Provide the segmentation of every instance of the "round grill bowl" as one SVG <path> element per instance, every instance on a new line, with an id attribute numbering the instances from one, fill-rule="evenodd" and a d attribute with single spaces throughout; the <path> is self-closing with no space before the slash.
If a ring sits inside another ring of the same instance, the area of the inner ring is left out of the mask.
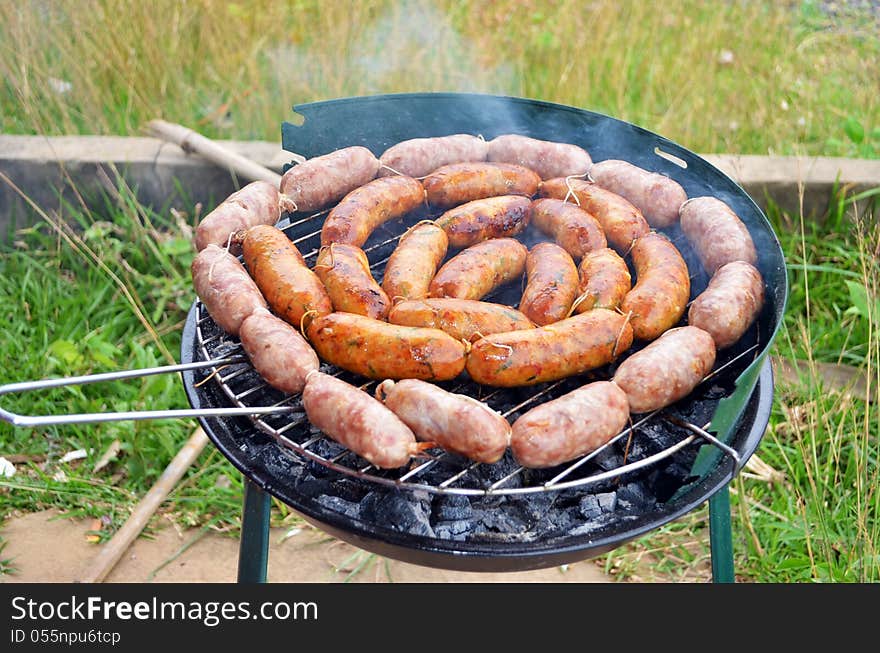
<path id="1" fill-rule="evenodd" d="M 356 519 L 298 491 L 290 473 L 297 467 L 317 465 L 294 454 L 246 418 L 199 418 L 208 436 L 233 465 L 259 486 L 297 511 L 314 525 L 332 535 L 371 552 L 417 564 L 466 571 L 521 571 L 570 563 L 602 554 L 693 510 L 725 485 L 757 448 L 769 420 L 773 394 L 773 380 L 767 353 L 782 320 L 787 294 L 785 262 L 777 239 L 763 213 L 739 186 L 699 156 L 655 134 L 613 118 L 570 107 L 531 100 L 467 94 L 406 94 L 334 100 L 295 107 L 305 119 L 303 126 L 282 125 L 284 148 L 309 158 L 351 145 L 363 145 L 378 155 L 390 145 L 409 138 L 465 133 L 480 134 L 488 140 L 503 133 L 518 133 L 542 139 L 574 143 L 587 148 L 595 162 L 616 157 L 668 175 L 682 185 L 690 197 L 713 195 L 728 203 L 748 227 L 759 253 L 758 266 L 764 278 L 767 296 L 762 314 L 743 339 L 724 356 L 736 363 L 719 373 L 711 387 L 675 406 L 693 419 L 712 423 L 711 431 L 738 453 L 738 462 L 713 445 L 694 443 L 684 462 L 674 457 L 655 466 L 627 474 L 620 482 L 637 482 L 647 474 L 663 473 L 666 464 L 688 465 L 690 471 L 650 510 L 623 511 L 580 535 L 561 533 L 526 541 L 502 538 L 462 541 L 402 532 L 386 521 Z M 190 370 L 182 375 L 190 403 L 195 409 L 227 407 L 233 404 L 218 384 L 204 381 L 204 373 Z M 182 337 L 182 363 L 203 359 L 198 336 L 199 306 L 196 301 L 190 311 Z M 666 231 L 682 252 L 692 272 L 692 298 L 702 291 L 708 281 L 677 227 Z M 608 492 L 609 482 L 599 485 L 551 492 L 566 493 Z M 656 153 L 658 149 L 686 164 L 686 168 Z M 359 478 L 342 478 L 341 483 L 370 483 Z M 408 225 L 389 226 L 400 234 Z M 471 501 L 493 501 L 491 494 Z"/>

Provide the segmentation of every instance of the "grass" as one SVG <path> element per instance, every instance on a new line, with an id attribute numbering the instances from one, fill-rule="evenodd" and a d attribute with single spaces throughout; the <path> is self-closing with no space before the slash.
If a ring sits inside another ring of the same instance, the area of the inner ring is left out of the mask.
<path id="1" fill-rule="evenodd" d="M 222 4 L 91 0 L 76 3 L 0 3 L 0 132 L 32 134 L 138 134 L 143 123 L 157 116 L 193 127 L 212 137 L 279 141 L 279 125 L 294 104 L 349 95 L 434 90 L 489 92 L 544 99 L 587 108 L 637 123 L 696 151 L 880 157 L 879 18 L 862 14 L 830 17 L 817 2 L 756 3 L 568 1 L 511 0 L 471 4 L 461 0 L 240 2 Z M 783 359 L 808 361 L 802 380 L 778 385 L 771 423 L 752 467 L 732 487 L 737 572 L 742 579 L 769 582 L 879 580 L 880 500 L 878 413 L 880 381 L 878 243 L 877 213 L 857 221 L 842 193 L 823 223 L 769 210 L 791 269 L 792 290 L 788 314 L 773 353 Z M 68 205 L 5 240 L 0 249 L 0 356 L 9 361 L 2 382 L 160 365 L 177 356 L 182 321 L 193 296 L 188 273 L 192 216 L 146 210 L 121 183 L 98 202 Z M 14 477 L 0 480 L 0 516 L 51 507 L 76 515 L 103 518 L 102 539 L 114 532 L 187 438 L 194 424 L 160 421 L 24 430 L 0 424 L 0 450 L 24 457 Z M 709 577 L 707 513 L 704 508 L 608 555 L 602 563 L 619 577 L 700 580 Z M 161 508 L 176 523 L 233 532 L 239 527 L 241 477 L 214 448 L 209 446 Z M 84 412 L 185 407 L 186 401 L 176 377 L 153 378 L 4 398 L 4 406 L 23 412 Z M 815 362 L 850 364 L 867 374 L 871 404 L 827 385 Z M 298 518 L 286 505 L 273 502 L 274 523 L 296 525 Z M 95 473 L 94 463 L 118 441 L 120 454 Z M 63 463 L 64 453 L 85 448 L 87 458 Z M 368 556 L 356 562 L 352 574 L 374 563 Z M 9 561 L 0 559 L 0 574 L 9 572 Z"/>
<path id="2" fill-rule="evenodd" d="M 129 0 L 69 1 L 56 3 L 3 3 L 0 7 L 0 131 L 49 134 L 137 134 L 146 120 L 159 117 L 189 125 L 212 137 L 279 140 L 279 123 L 289 117 L 292 104 L 351 95 L 438 90 L 499 93 L 556 101 L 602 112 L 636 123 L 700 152 L 793 153 L 875 157 L 880 155 L 880 103 L 876 75 L 880 60 L 877 17 L 866 16 L 832 17 L 820 10 L 820 2 L 709 2 L 693 0 L 658 3 L 609 0 L 546 2 L 532 0 L 474 3 L 461 0 L 368 0 L 361 2 L 314 0 L 277 3 L 242 1 L 212 5 L 167 0 L 146 3 Z"/>

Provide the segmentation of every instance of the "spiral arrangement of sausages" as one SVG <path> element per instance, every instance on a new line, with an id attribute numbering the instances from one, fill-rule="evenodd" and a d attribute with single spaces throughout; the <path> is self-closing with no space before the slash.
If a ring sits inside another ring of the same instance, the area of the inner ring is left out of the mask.
<path id="1" fill-rule="evenodd" d="M 584 148 L 508 133 L 490 141 L 464 134 L 399 142 L 378 157 L 364 147 L 343 148 L 288 169 L 278 189 L 262 181 L 244 187 L 208 214 L 196 230 L 193 281 L 197 295 L 220 328 L 238 338 L 257 372 L 275 389 L 302 396 L 305 412 L 314 425 L 379 468 L 398 468 L 424 448 L 437 446 L 480 462 L 495 463 L 508 448 L 523 467 L 553 467 L 597 449 L 619 433 L 632 414 L 653 411 L 686 397 L 713 367 L 717 351 L 734 345 L 756 319 L 764 303 L 764 284 L 749 231 L 731 208 L 717 197 L 688 198 L 681 185 L 666 176 L 614 159 L 594 163 Z M 498 387 L 528 386 L 583 373 L 622 360 L 610 380 L 589 383 L 525 412 L 512 425 L 482 402 L 443 390 L 434 383 L 466 375 L 479 384 Z M 388 261 L 381 286 L 373 277 L 363 246 L 377 227 L 425 205 L 432 214 L 405 232 Z M 308 212 L 331 207 L 321 233 L 321 250 L 312 269 L 276 223 L 285 212 Z M 689 303 L 691 273 L 672 239 L 660 231 L 678 224 L 711 279 L 706 290 Z M 375 396 L 318 371 L 321 360 L 380 382 Z M 522 281 L 528 275 L 518 308 L 480 301 L 498 286 Z M 551 239 L 527 249 L 515 237 L 531 227 Z M 626 357 L 635 340 L 650 344 Z M 245 265 L 234 255 L 241 247 Z"/>

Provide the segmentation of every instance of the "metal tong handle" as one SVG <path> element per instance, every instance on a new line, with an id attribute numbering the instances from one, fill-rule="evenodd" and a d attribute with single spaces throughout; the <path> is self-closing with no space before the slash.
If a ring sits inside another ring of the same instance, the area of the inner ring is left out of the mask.
<path id="1" fill-rule="evenodd" d="M 273 414 L 293 412 L 296 408 L 289 406 L 265 406 L 260 407 L 189 409 L 70 414 L 66 415 L 21 415 L 10 412 L 0 407 L 0 419 L 16 426 L 28 427 L 51 425 L 91 423 L 117 421 L 204 417 L 237 416 L 245 416 L 274 413 Z M 87 384 L 214 367 L 245 360 L 242 356 L 232 356 L 220 359 L 115 372 L 7 384 L 0 387 L 0 395 L 25 392 L 50 388 Z"/>

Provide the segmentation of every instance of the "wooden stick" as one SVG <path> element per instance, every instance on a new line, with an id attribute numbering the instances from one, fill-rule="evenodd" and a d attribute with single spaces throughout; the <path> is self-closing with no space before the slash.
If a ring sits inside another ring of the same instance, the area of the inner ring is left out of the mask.
<path id="1" fill-rule="evenodd" d="M 281 179 L 280 175 L 245 157 L 224 147 L 191 129 L 181 125 L 160 120 L 153 120 L 146 124 L 147 131 L 153 136 L 178 145 L 186 152 L 197 154 L 211 161 L 219 166 L 227 168 L 236 174 L 249 181 L 264 180 L 278 187 Z"/>
<path id="2" fill-rule="evenodd" d="M 130 517 L 95 557 L 77 582 L 86 583 L 97 583 L 102 582 L 146 525 L 158 508 L 202 451 L 208 442 L 208 438 L 202 428 L 198 427 L 167 467 L 153 486 L 135 508 Z"/>

